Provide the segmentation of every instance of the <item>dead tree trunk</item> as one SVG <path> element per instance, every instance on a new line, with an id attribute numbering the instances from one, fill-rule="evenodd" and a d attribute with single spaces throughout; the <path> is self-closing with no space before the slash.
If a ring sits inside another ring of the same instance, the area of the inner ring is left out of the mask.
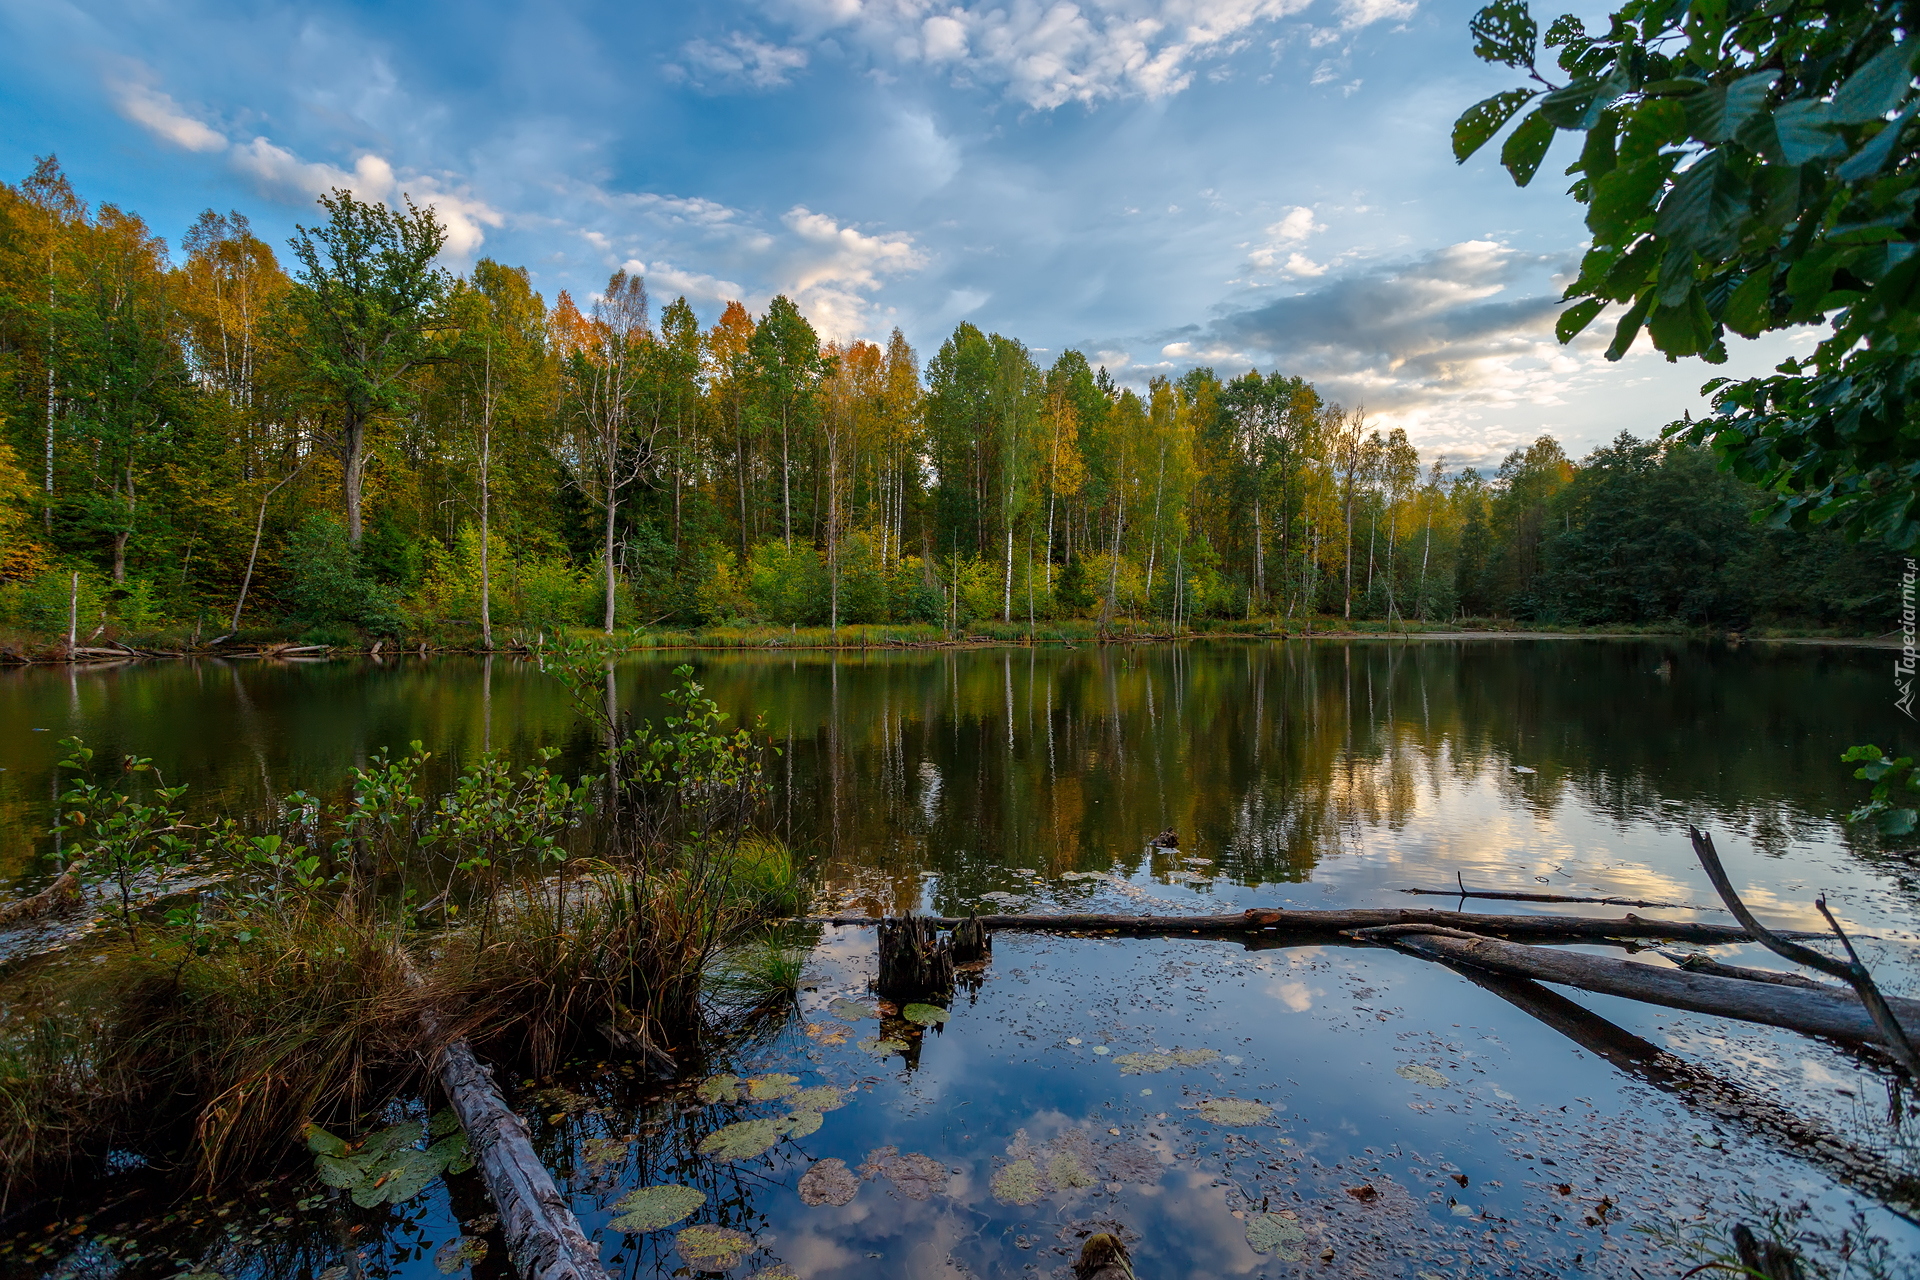
<path id="1" fill-rule="evenodd" d="M 976 913 L 970 913 L 969 917 L 961 921 L 953 928 L 951 946 L 953 960 L 956 965 L 982 962 L 991 958 L 991 935 L 982 923 Z"/>
<path id="2" fill-rule="evenodd" d="M 944 996 L 950 993 L 954 984 L 954 958 L 951 944 L 938 937 L 938 925 L 931 917 L 910 916 L 881 921 L 878 941 L 879 973 L 876 990 L 882 997 L 899 1002 Z"/>
<path id="3" fill-rule="evenodd" d="M 1105 914 L 1065 915 L 991 915 L 974 917 L 988 931 L 1117 932 L 1141 935 L 1256 935 L 1268 941 L 1286 937 L 1335 937 L 1352 931 L 1398 925 L 1419 925 L 1466 930 L 1479 934 L 1534 941 L 1561 941 L 1648 938 L 1707 943 L 1745 943 L 1753 940 L 1743 927 L 1732 925 L 1646 919 L 1630 913 L 1619 918 L 1530 915 L 1486 915 L 1453 911 L 1376 908 L 1368 909 L 1316 910 L 1255 909 L 1236 914 L 1207 916 L 1156 916 Z M 883 926 L 896 923 L 869 916 L 808 917 L 808 923 L 848 926 Z M 930 928 L 953 929 L 964 923 L 964 918 L 914 917 Z M 1816 937 L 1824 935 L 1797 933 L 1792 937 Z"/>
<path id="4" fill-rule="evenodd" d="M 1841 990 L 1814 990 L 1664 968 L 1618 959 L 1515 944 L 1456 931 L 1413 926 L 1353 931 L 1357 939 L 1391 945 L 1431 959 L 1455 961 L 1505 974 L 1547 981 L 1680 1009 L 1780 1027 L 1797 1032 L 1889 1047 L 1886 1037 L 1861 1000 Z M 1887 999 L 1888 1009 L 1911 1034 L 1920 1031 L 1920 1000 Z"/>

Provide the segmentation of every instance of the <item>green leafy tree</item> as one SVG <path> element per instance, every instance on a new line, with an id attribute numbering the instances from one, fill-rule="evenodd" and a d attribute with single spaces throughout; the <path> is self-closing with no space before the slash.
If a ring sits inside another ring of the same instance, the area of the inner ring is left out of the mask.
<path id="1" fill-rule="evenodd" d="M 1463 162 L 1531 104 L 1502 145 L 1501 160 L 1520 186 L 1532 181 L 1559 131 L 1583 135 L 1570 194 L 1585 206 L 1592 243 L 1556 328 L 1568 342 L 1612 303 L 1626 304 L 1606 354 L 1618 360 L 1643 330 L 1668 358 L 1726 359 L 1725 331 L 1745 336 L 1824 321 L 1832 331 L 1809 358 L 1786 361 L 1775 376 L 1712 382 L 1714 414 L 1681 430 L 1711 446 L 1736 474 L 1773 492 L 1772 519 L 1800 529 L 1826 521 L 1904 549 L 1920 537 L 1920 255 L 1916 255 L 1915 56 L 1916 5 L 1855 0 L 1629 1 L 1597 35 L 1569 14 L 1551 23 L 1542 43 L 1557 54 L 1558 80 L 1542 67 L 1539 28 L 1523 0 L 1501 0 L 1480 10 L 1469 25 L 1479 58 L 1526 71 L 1535 83 L 1498 93 L 1466 110 L 1453 129 L 1453 152 Z"/>
<path id="2" fill-rule="evenodd" d="M 332 399 L 341 454 L 346 525 L 350 539 L 357 545 L 363 534 L 362 510 L 368 429 L 380 417 L 397 414 L 413 399 L 409 374 L 441 356 L 434 341 L 438 312 L 449 285 L 447 274 L 433 265 L 445 242 L 445 231 L 431 209 L 419 209 L 407 199 L 404 212 L 360 200 L 347 190 L 336 189 L 318 199 L 329 220 L 319 228 L 299 226 L 289 243 L 300 269 L 288 298 L 292 338 L 311 375 Z"/>

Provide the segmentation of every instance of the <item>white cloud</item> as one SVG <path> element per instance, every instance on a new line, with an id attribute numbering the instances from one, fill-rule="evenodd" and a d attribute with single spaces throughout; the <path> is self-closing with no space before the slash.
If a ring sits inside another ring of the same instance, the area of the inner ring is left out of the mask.
<path id="1" fill-rule="evenodd" d="M 204 122 L 190 115 L 169 95 L 154 88 L 142 77 L 109 82 L 109 90 L 121 115 L 161 139 L 186 150 L 197 152 L 215 152 L 223 150 L 229 145 L 226 136 Z"/>
<path id="2" fill-rule="evenodd" d="M 948 0 L 764 0 L 769 14 L 793 27 L 796 40 L 850 40 L 876 59 L 945 69 L 958 83 L 996 86 L 1008 97 L 1041 110 L 1124 97 L 1163 98 L 1188 88 L 1198 63 L 1227 56 L 1245 46 L 1256 28 L 1304 11 L 1314 0 L 985 0 L 956 4 Z M 1410 16 L 1418 0 L 1341 0 L 1342 27 L 1350 29 Z"/>
<path id="3" fill-rule="evenodd" d="M 283 199 L 308 200 L 337 188 L 349 190 L 359 199 L 399 207 L 405 197 L 434 210 L 446 232 L 445 252 L 455 260 L 471 259 L 485 241 L 483 226 L 500 227 L 505 216 L 483 201 L 432 176 L 416 173 L 401 177 L 386 158 L 369 153 L 359 157 L 350 171 L 328 163 L 306 161 L 263 136 L 233 148 L 230 159 L 233 167 L 267 191 Z"/>
<path id="4" fill-rule="evenodd" d="M 682 55 L 698 81 L 702 74 L 715 79 L 740 83 L 756 89 L 767 89 L 788 85 L 792 73 L 804 69 L 810 58 L 804 49 L 771 44 L 734 31 L 719 45 L 699 38 L 683 46 Z"/>
<path id="5" fill-rule="evenodd" d="M 1265 242 L 1253 247 L 1249 254 L 1249 265 L 1255 272 L 1278 273 L 1296 277 L 1311 277 L 1323 274 L 1327 268 L 1310 260 L 1294 248 L 1325 229 L 1325 224 L 1317 221 L 1311 207 L 1295 206 L 1288 209 L 1284 216 L 1264 229 Z"/>
<path id="6" fill-rule="evenodd" d="M 792 297 L 823 335 L 842 340 L 860 335 L 866 325 L 870 303 L 866 295 L 880 288 L 882 277 L 914 271 L 924 265 L 924 257 L 906 234 L 869 235 L 797 205 L 782 220 L 800 242 L 789 256 L 785 275 Z"/>

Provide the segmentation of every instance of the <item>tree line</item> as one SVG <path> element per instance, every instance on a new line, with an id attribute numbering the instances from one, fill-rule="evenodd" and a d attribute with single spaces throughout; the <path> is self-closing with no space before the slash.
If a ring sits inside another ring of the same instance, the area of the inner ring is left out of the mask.
<path id="1" fill-rule="evenodd" d="M 1319 618 L 1442 621 L 1467 617 L 1739 627 L 1771 620 L 1870 628 L 1888 616 L 1899 574 L 1888 553 L 1751 521 L 1768 496 L 1720 471 L 1700 446 L 1622 436 L 1576 463 L 1544 435 L 1489 474 L 1420 456 L 1400 429 L 1382 431 L 1295 375 L 1198 369 L 1135 390 L 1070 349 L 1044 365 L 1022 341 L 961 323 L 925 364 L 897 329 L 885 343 L 824 341 L 793 301 L 776 296 L 758 317 L 736 300 L 705 328 L 684 296 L 656 310 L 641 277 L 620 270 L 584 305 L 564 291 L 549 305 L 523 270 L 483 258 L 462 276 L 438 265 L 445 234 L 430 209 L 365 202 L 335 190 L 279 256 L 239 214 L 202 213 L 174 251 L 134 213 L 82 201 L 52 158 L 0 197 L 0 620 L 28 631 L 267 631 L 335 637 L 533 629 L 643 626 L 1035 623 L 1070 618 L 1176 625 Z"/>

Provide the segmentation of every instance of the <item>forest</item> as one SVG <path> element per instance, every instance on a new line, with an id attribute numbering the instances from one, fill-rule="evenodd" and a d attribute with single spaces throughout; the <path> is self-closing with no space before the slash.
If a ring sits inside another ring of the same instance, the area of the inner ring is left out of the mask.
<path id="1" fill-rule="evenodd" d="M 239 213 L 203 213 L 174 249 L 135 213 L 82 200 L 51 156 L 0 195 L 0 619 L 15 637 L 296 637 L 333 645 L 402 637 L 491 646 L 562 628 L 912 625 L 943 630 L 1067 621 L 1147 629 L 1465 622 L 1885 630 L 1900 572 L 1894 552 L 1757 521 L 1770 496 L 1718 468 L 1713 453 L 1638 422 L 1578 460 L 1545 434 L 1486 474 L 1431 456 L 1285 371 L 1190 372 L 1129 388 L 1072 349 L 1043 365 L 1020 340 L 963 323 L 924 361 L 896 329 L 886 343 L 825 341 L 790 299 L 776 296 L 758 317 L 736 300 L 706 329 L 684 296 L 656 308 L 641 278 L 618 270 L 595 298 L 541 297 L 524 270 L 482 258 L 463 276 L 438 265 L 445 236 L 431 209 L 370 204 L 336 190 L 278 254 Z"/>

